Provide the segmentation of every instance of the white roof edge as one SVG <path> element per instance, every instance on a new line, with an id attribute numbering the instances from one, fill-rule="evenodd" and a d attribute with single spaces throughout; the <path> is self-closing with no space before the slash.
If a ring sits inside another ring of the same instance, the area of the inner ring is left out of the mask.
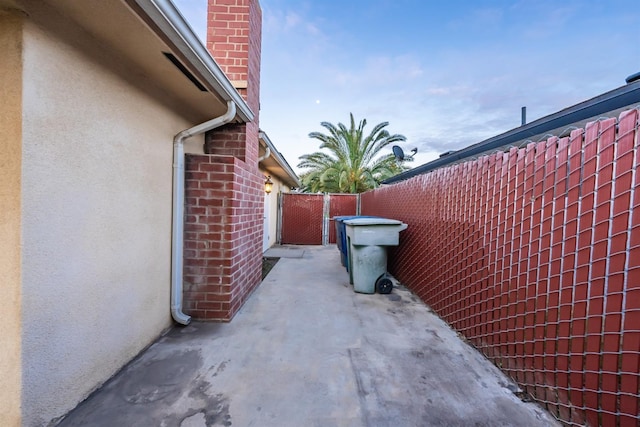
<path id="1" fill-rule="evenodd" d="M 293 170 L 286 160 L 282 155 L 276 148 L 268 136 L 264 131 L 260 130 L 259 133 L 259 140 L 263 141 L 267 145 L 271 151 L 271 155 L 274 159 L 282 168 L 287 174 L 295 184 L 296 187 L 301 187 L 302 185 L 298 176 Z"/>
<path id="2" fill-rule="evenodd" d="M 138 6 L 133 10 L 142 10 L 146 15 L 189 61 L 191 65 L 201 73 L 224 101 L 232 101 L 236 104 L 239 118 L 246 122 L 251 122 L 254 118 L 253 112 L 232 84 L 173 3 L 169 0 L 123 0 L 129 4 Z"/>

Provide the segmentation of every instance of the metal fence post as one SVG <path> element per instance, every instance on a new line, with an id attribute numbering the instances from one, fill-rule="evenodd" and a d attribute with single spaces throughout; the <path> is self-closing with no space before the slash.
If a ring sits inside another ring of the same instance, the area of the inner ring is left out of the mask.
<path id="1" fill-rule="evenodd" d="M 276 243 L 281 246 L 282 243 L 282 232 L 283 210 L 283 201 L 284 193 L 280 192 L 278 193 L 277 202 L 276 235 Z"/>
<path id="2" fill-rule="evenodd" d="M 323 211 L 322 234 L 322 244 L 326 246 L 329 244 L 329 222 L 330 200 L 330 194 L 326 193 L 325 192 L 323 200 Z"/>

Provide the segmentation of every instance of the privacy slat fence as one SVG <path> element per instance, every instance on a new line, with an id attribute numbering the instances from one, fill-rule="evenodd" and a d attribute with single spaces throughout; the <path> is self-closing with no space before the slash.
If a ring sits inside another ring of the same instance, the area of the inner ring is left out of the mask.
<path id="1" fill-rule="evenodd" d="M 353 194 L 317 194 L 283 193 L 281 207 L 282 223 L 281 244 L 319 245 L 326 243 L 335 243 L 335 224 L 332 217 L 343 215 L 356 215 L 359 195 Z"/>
<path id="2" fill-rule="evenodd" d="M 328 243 L 336 243 L 336 238 L 335 222 L 332 218 L 338 216 L 355 215 L 357 211 L 358 196 L 353 194 L 330 194 L 328 218 L 329 220 L 328 233 Z"/>
<path id="3" fill-rule="evenodd" d="M 281 213 L 282 217 L 281 244 L 321 245 L 323 238 L 323 216 L 324 196 L 321 194 L 310 194 L 282 193 Z"/>
<path id="4" fill-rule="evenodd" d="M 362 214 L 397 218 L 409 224 L 399 247 L 390 251 L 390 271 L 426 301 L 436 312 L 519 383 L 521 387 L 567 425 L 639 426 L 640 347 L 640 160 L 638 110 L 632 110 L 615 119 L 596 121 L 562 139 L 555 138 L 444 168 L 361 195 Z"/>

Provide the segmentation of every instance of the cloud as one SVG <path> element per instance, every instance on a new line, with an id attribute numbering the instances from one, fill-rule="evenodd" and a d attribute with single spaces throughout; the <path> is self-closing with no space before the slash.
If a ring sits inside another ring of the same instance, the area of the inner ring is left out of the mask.
<path id="1" fill-rule="evenodd" d="M 298 26 L 302 21 L 302 20 L 299 15 L 294 12 L 288 11 L 290 12 L 286 12 L 284 20 L 285 21 L 285 25 L 283 28 L 287 31 Z"/>
<path id="2" fill-rule="evenodd" d="M 427 95 L 437 97 L 453 97 L 464 96 L 472 91 L 472 88 L 466 85 L 455 84 L 448 86 L 440 86 L 436 85 L 427 87 L 426 91 Z"/>
<path id="3" fill-rule="evenodd" d="M 521 32 L 525 39 L 539 40 L 551 38 L 565 32 L 568 25 L 572 22 L 578 22 L 588 15 L 590 9 L 593 10 L 593 5 L 584 10 L 584 4 L 579 2 L 571 1 L 561 3 L 541 1 L 537 2 L 525 1 L 521 1 L 514 4 L 511 8 L 511 14 L 518 16 L 526 16 L 528 19 L 527 25 L 522 25 Z"/>
<path id="4" fill-rule="evenodd" d="M 329 82 L 338 87 L 354 90 L 365 88 L 369 90 L 382 86 L 388 87 L 392 87 L 401 82 L 413 81 L 421 78 L 423 74 L 423 69 L 419 60 L 412 55 L 397 55 L 393 56 L 373 55 L 372 56 L 364 57 L 362 61 L 354 64 L 346 64 L 340 61 L 336 61 L 326 68 L 326 74 L 329 78 Z"/>
<path id="5" fill-rule="evenodd" d="M 560 3 L 548 0 L 502 2 L 499 7 L 433 6 L 437 2 L 385 1 L 367 3 L 365 11 L 357 1 L 341 7 L 339 11 L 323 2 L 276 0 L 263 0 L 262 100 L 261 125 L 292 165 L 296 165 L 298 156 L 318 149 L 316 142 L 308 138 L 308 132 L 321 130 L 320 121 L 346 122 L 350 111 L 359 119 L 366 118 L 370 126 L 389 120 L 389 132 L 407 135 L 406 149 L 420 148 L 415 164 L 449 150 L 459 149 L 519 126 L 521 106 L 527 106 L 531 121 L 624 84 L 624 78 L 640 69 L 640 19 L 638 10 L 618 3 L 615 10 L 605 3 L 570 0 Z M 186 15 L 194 28 L 206 28 L 205 16 L 194 10 Z M 403 13 L 419 4 L 424 15 L 407 16 Z M 206 5 L 206 0 L 175 0 L 186 5 Z M 387 34 L 379 29 L 390 23 L 394 24 Z"/>
<path id="6" fill-rule="evenodd" d="M 475 31 L 481 30 L 484 31 L 491 31 L 503 23 L 505 12 L 503 9 L 495 7 L 491 8 L 476 8 L 470 7 L 464 14 L 451 20 L 448 24 L 449 28 L 456 30 Z"/>
<path id="7" fill-rule="evenodd" d="M 265 8 L 263 12 L 263 36 L 272 37 L 301 37 L 306 40 L 308 37 L 324 36 L 321 30 L 321 22 L 310 17 L 308 9 L 303 4 L 294 9 L 284 8 L 286 9 Z M 296 42 L 295 38 L 288 38 L 289 42 Z"/>

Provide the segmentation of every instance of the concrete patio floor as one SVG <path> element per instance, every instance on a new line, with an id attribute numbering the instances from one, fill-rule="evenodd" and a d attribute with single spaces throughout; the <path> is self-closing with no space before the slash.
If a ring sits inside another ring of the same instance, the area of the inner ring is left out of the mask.
<path id="1" fill-rule="evenodd" d="M 364 295 L 354 293 L 335 246 L 282 248 L 281 256 L 298 253 L 301 257 L 282 257 L 232 322 L 227 324 L 194 322 L 189 327 L 175 327 L 61 421 L 60 426 L 279 426 L 543 426 L 558 425 L 554 418 L 534 403 L 523 403 L 513 392 L 517 387 L 484 357 L 465 343 L 407 289 L 398 286 L 390 295 Z"/>

